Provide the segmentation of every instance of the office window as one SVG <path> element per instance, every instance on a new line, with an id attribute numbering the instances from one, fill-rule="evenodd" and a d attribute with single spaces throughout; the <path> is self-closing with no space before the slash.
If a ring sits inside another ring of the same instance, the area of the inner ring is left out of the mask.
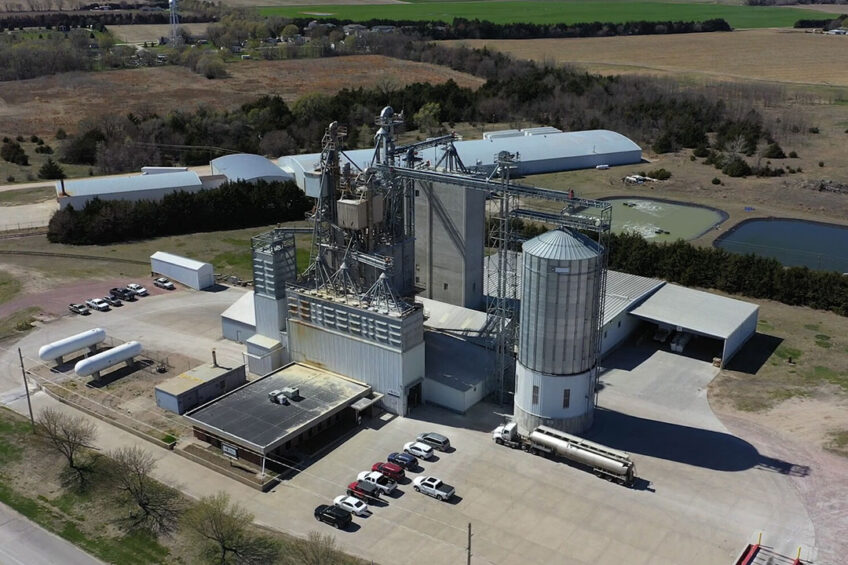
<path id="1" fill-rule="evenodd" d="M 532 404 L 536 406 L 539 402 L 539 387 L 535 385 L 534 385 L 532 389 Z"/>
<path id="2" fill-rule="evenodd" d="M 448 283 L 443 283 L 443 290 L 447 290 L 448 288 Z"/>
<path id="3" fill-rule="evenodd" d="M 570 389 L 565 389 L 563 392 L 563 408 L 569 408 L 570 402 Z"/>

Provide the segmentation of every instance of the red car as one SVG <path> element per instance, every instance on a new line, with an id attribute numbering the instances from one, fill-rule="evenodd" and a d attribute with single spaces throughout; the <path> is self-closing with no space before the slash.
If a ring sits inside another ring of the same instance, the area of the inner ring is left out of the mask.
<path id="1" fill-rule="evenodd" d="M 345 494 L 356 497 L 365 502 L 368 503 L 375 499 L 379 498 L 380 492 L 373 484 L 362 481 L 357 481 L 349 484 Z"/>
<path id="2" fill-rule="evenodd" d="M 373 463 L 371 470 L 379 472 L 396 482 L 402 480 L 405 476 L 405 470 L 397 464 L 385 462 L 379 462 L 374 464 Z"/>

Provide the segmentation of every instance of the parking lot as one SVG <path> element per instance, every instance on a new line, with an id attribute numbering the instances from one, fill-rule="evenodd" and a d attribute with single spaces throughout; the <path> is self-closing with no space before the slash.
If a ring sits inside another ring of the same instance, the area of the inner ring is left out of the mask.
<path id="1" fill-rule="evenodd" d="M 564 563 L 633 564 L 730 563 L 758 532 L 765 531 L 772 546 L 784 543 L 815 545 L 812 527 L 792 482 L 804 479 L 803 462 L 783 461 L 758 451 L 745 441 L 729 435 L 709 409 L 705 388 L 717 370 L 707 363 L 649 349 L 621 349 L 607 364 L 612 368 L 604 374 L 598 414 L 590 438 L 631 453 L 640 480 L 632 490 L 600 479 L 585 470 L 494 444 L 489 434 L 508 409 L 483 402 L 463 416 L 430 406 L 417 407 L 407 419 L 384 414 L 365 421 L 297 476 L 263 494 L 100 422 L 99 446 L 108 449 L 138 441 L 158 458 L 156 477 L 197 497 L 225 490 L 250 510 L 262 525 L 302 536 L 314 530 L 334 535 L 342 550 L 386 564 L 403 555 L 436 563 L 465 563 L 468 523 L 472 524 L 472 563 Z M 219 314 L 241 294 L 239 288 L 216 292 L 178 291 L 141 300 L 108 313 L 68 317 L 34 331 L 20 342 L 26 355 L 33 356 L 41 344 L 98 325 L 122 340 L 136 339 L 151 349 L 179 351 L 204 360 L 210 347 L 217 347 L 222 362 L 240 362 L 240 346 L 221 340 Z M 399 491 L 373 506 L 370 517 L 356 517 L 350 531 L 338 531 L 313 519 L 314 507 L 332 502 L 357 475 L 427 430 L 448 435 L 454 449 L 425 462 L 399 486 Z M 411 478 L 429 473 L 456 487 L 457 497 L 443 503 L 412 490 Z M 18 384 L 17 356 L 4 351 L 3 390 Z M 35 408 L 48 400 L 37 394 Z"/>

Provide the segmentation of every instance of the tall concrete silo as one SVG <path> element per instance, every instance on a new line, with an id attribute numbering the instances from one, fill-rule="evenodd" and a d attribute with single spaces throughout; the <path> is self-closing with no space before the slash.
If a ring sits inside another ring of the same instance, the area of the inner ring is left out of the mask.
<path id="1" fill-rule="evenodd" d="M 593 388 L 597 367 L 601 289 L 604 265 L 603 248 L 587 236 L 563 228 L 545 233 L 523 244 L 522 286 L 514 417 L 520 429 L 526 432 L 541 424 L 572 433 L 579 433 L 591 427 L 594 407 Z"/>

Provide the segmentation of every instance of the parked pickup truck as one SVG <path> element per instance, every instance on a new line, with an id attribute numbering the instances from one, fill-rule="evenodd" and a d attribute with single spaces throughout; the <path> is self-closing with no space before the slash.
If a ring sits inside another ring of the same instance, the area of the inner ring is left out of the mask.
<path id="1" fill-rule="evenodd" d="M 396 482 L 387 477 L 380 472 L 372 471 L 362 471 L 357 477 L 358 480 L 371 484 L 378 488 L 382 493 L 387 494 L 391 493 L 396 487 Z"/>
<path id="2" fill-rule="evenodd" d="M 444 483 L 438 478 L 430 476 L 420 476 L 413 480 L 414 491 L 423 493 L 441 500 L 449 500 L 455 493 L 455 488 Z"/>

